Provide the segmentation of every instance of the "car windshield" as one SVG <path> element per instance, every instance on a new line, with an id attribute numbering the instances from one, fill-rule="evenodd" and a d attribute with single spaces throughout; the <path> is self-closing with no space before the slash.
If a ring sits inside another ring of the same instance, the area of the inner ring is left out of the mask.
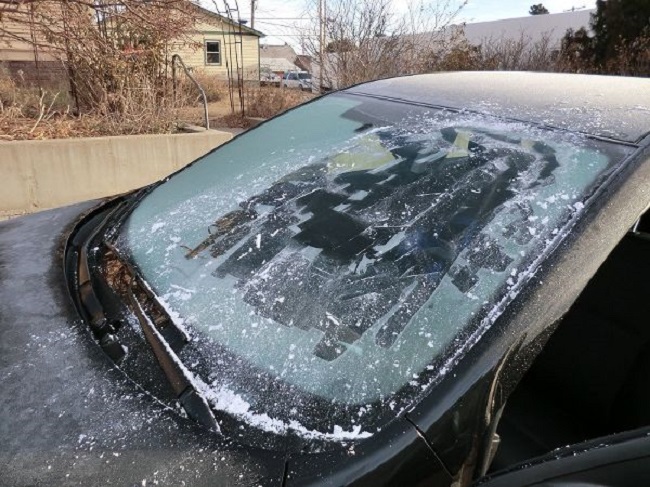
<path id="1" fill-rule="evenodd" d="M 308 73 L 299 73 L 298 76 L 300 80 L 311 80 L 311 75 Z"/>
<path id="2" fill-rule="evenodd" d="M 341 93 L 326 96 L 268 122 L 209 154 L 153 190 L 134 210 L 121 230 L 118 249 L 131 260 L 179 325 L 185 327 L 194 339 L 183 360 L 192 367 L 215 405 L 262 427 L 306 432 L 315 427 L 346 438 L 370 435 L 380 423 L 360 424 L 359 417 L 380 410 L 393 415 L 438 381 L 491 324 L 534 272 L 542 257 L 562 239 L 582 212 L 585 200 L 630 149 L 579 135 L 481 115 L 411 105 L 365 96 Z M 348 413 L 347 433 L 335 424 L 321 424 L 315 403 Z M 258 378 L 265 377 L 276 385 L 272 389 Z"/>

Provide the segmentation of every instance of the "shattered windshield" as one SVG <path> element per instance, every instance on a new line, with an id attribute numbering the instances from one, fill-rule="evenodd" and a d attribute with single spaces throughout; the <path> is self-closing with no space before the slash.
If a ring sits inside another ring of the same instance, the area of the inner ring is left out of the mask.
<path id="1" fill-rule="evenodd" d="M 513 298 L 538 265 L 540 256 L 562 237 L 583 208 L 583 202 L 627 149 L 570 133 L 555 132 L 486 116 L 409 105 L 356 95 L 336 94 L 289 112 L 222 147 L 176 175 L 146 196 L 124 224 L 119 245 L 181 326 L 185 326 L 202 353 L 186 352 L 185 362 L 196 367 L 213 403 L 263 428 L 271 424 L 257 414 L 272 412 L 294 426 L 319 424 L 309 406 L 319 401 L 350 411 L 349 436 L 370 434 L 359 419 L 371 408 L 399 412 L 402 397 L 415 397 L 449 369 L 449 365 L 496 317 L 503 301 Z M 279 384 L 271 402 L 258 390 L 260 374 Z M 323 428 L 342 433 L 331 424 Z"/>

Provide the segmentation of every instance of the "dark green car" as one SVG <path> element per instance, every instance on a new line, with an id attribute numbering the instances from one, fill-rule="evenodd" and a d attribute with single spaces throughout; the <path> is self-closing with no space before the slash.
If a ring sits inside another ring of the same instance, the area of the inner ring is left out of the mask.
<path id="1" fill-rule="evenodd" d="M 650 80 L 524 73 L 445 73 L 377 81 L 329 94 L 277 117 L 234 139 L 163 181 L 123 196 L 0 223 L 0 433 L 0 475 L 3 485 L 61 484 L 268 485 L 577 485 L 646 485 L 650 478 L 650 226 L 644 214 L 650 204 Z"/>

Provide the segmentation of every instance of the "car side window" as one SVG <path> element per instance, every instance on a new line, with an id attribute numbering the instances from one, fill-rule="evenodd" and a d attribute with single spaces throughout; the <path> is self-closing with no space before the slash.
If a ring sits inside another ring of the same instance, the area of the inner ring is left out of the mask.
<path id="1" fill-rule="evenodd" d="M 508 399 L 497 430 L 500 443 L 489 471 L 494 472 L 506 469 L 564 446 L 650 426 L 650 329 L 647 325 L 650 307 L 647 297 L 650 293 L 650 230 L 646 214 L 619 243 L 602 265 L 562 320 L 527 373 Z"/>

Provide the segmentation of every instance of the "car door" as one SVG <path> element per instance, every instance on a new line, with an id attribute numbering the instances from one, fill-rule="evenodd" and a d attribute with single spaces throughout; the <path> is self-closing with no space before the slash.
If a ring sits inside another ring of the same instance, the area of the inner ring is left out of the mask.
<path id="1" fill-rule="evenodd" d="M 647 278 L 650 268 L 650 214 L 646 213 L 620 241 L 561 320 L 526 374 L 507 399 L 494 436 L 489 479 L 478 480 L 478 485 L 542 485 L 546 486 L 583 485 L 615 486 L 650 485 L 650 447 L 648 436 L 650 429 L 650 335 L 647 325 L 650 306 L 645 298 L 650 290 L 650 283 Z"/>
<path id="2" fill-rule="evenodd" d="M 296 79 L 297 75 L 294 73 L 288 73 L 286 76 L 285 87 L 291 88 L 295 88 L 296 86 Z"/>
<path id="3" fill-rule="evenodd" d="M 646 428 L 627 433 L 609 436 L 588 442 L 563 448 L 529 463 L 515 466 L 510 469 L 479 480 L 474 486 L 488 487 L 523 486 L 552 487 L 603 486 L 632 487 L 650 485 L 650 429 Z"/>

